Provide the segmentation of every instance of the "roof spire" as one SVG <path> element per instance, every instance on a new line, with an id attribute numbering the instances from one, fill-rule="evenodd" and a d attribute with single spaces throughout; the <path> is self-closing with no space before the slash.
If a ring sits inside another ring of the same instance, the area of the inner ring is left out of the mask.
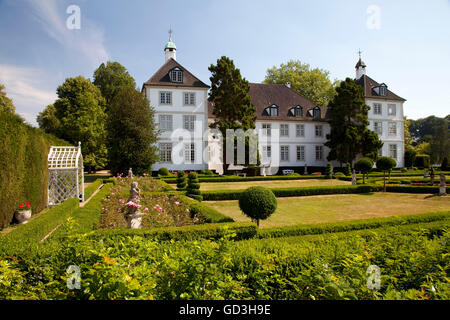
<path id="1" fill-rule="evenodd" d="M 169 34 L 169 41 L 173 41 L 171 39 L 172 34 L 172 30 L 170 25 L 170 28 L 168 32 Z"/>

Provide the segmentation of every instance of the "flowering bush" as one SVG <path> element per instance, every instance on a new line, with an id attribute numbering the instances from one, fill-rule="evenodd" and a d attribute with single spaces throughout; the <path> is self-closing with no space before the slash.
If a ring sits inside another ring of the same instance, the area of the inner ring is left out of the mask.
<path id="1" fill-rule="evenodd" d="M 19 205 L 20 210 L 27 210 L 31 209 L 31 204 L 29 203 L 21 203 L 23 204 Z"/>

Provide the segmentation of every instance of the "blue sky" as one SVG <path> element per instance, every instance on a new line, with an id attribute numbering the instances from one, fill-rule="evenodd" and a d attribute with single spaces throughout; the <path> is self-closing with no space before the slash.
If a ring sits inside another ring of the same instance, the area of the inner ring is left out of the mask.
<path id="1" fill-rule="evenodd" d="M 208 66 L 223 55 L 229 56 L 250 82 L 263 82 L 267 69 L 294 58 L 329 71 L 331 80 L 354 76 L 354 67 L 358 58 L 357 51 L 361 48 L 363 59 L 367 65 L 367 74 L 379 82 L 385 82 L 392 91 L 406 99 L 405 113 L 408 118 L 416 119 L 430 115 L 445 116 L 450 113 L 450 0 L 415 1 L 347 0 L 276 0 L 179 1 L 119 0 L 0 0 L 0 82 L 6 85 L 7 93 L 13 100 L 19 113 L 30 123 L 35 124 L 36 115 L 56 99 L 56 88 L 68 77 L 80 75 L 90 78 L 100 63 L 107 60 L 118 61 L 127 68 L 139 87 L 164 63 L 163 49 L 168 37 L 169 26 L 173 28 L 173 40 L 177 46 L 177 60 L 202 80 L 209 84 Z M 72 31 L 66 27 L 67 7 L 72 4 L 80 6 L 81 29 Z"/>

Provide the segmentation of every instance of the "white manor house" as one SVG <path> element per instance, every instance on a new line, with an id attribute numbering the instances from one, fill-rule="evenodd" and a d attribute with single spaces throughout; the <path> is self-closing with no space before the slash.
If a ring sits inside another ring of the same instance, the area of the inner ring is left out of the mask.
<path id="1" fill-rule="evenodd" d="M 165 62 L 153 76 L 143 84 L 142 92 L 149 100 L 150 104 L 155 110 L 155 120 L 161 132 L 158 144 L 160 159 L 153 167 L 154 172 L 163 166 L 173 171 L 182 170 L 215 170 L 222 174 L 221 153 L 218 135 L 212 133 L 208 126 L 213 121 L 212 104 L 208 102 L 208 91 L 210 87 L 197 78 L 176 60 L 176 47 L 170 36 L 164 50 Z M 331 126 L 327 122 L 327 108 L 315 104 L 290 88 L 291 85 L 250 83 L 250 96 L 257 113 L 256 128 L 258 135 L 261 163 L 264 174 L 276 174 L 279 168 L 297 169 L 302 172 L 304 167 L 326 167 L 329 149 L 324 145 Z M 406 100 L 391 92 L 385 83 L 378 83 L 366 75 L 366 66 L 360 58 L 355 67 L 356 71 L 355 82 L 363 87 L 366 103 L 370 108 L 368 117 L 370 123 L 369 128 L 377 133 L 384 144 L 378 154 L 395 158 L 398 167 L 404 167 L 404 145 L 403 104 Z M 333 162 L 334 167 L 340 165 Z"/>

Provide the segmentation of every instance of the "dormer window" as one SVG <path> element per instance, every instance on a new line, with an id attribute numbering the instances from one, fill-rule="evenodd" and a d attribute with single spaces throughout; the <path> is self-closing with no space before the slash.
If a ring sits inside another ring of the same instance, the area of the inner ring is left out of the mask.
<path id="1" fill-rule="evenodd" d="M 373 89 L 376 94 L 380 96 L 387 96 L 387 87 L 384 83 L 379 86 L 374 88 Z"/>
<path id="2" fill-rule="evenodd" d="M 267 115 L 270 116 L 278 116 L 278 106 L 274 105 L 271 105 L 271 106 L 265 109 Z"/>
<path id="3" fill-rule="evenodd" d="M 316 106 L 313 110 L 313 118 L 316 119 L 320 119 L 321 117 L 321 112 L 320 108 Z"/>
<path id="4" fill-rule="evenodd" d="M 183 82 L 183 72 L 180 68 L 176 67 L 169 72 L 170 79 L 172 82 L 176 82 L 181 83 Z"/>
<path id="5" fill-rule="evenodd" d="M 303 115 L 303 108 L 299 105 L 297 105 L 297 106 L 291 109 L 291 115 L 295 117 L 302 117 Z"/>

